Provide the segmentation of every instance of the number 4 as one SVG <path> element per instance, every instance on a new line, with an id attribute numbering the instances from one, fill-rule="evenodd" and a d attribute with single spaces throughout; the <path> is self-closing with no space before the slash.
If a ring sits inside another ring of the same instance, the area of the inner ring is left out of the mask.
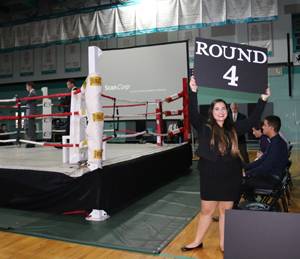
<path id="1" fill-rule="evenodd" d="M 223 76 L 223 79 L 230 80 L 230 82 L 228 82 L 228 85 L 235 86 L 237 87 L 239 85 L 235 83 L 238 81 L 238 77 L 236 75 L 236 66 L 232 66 Z M 231 75 L 231 76 L 228 75 L 232 74 Z"/>

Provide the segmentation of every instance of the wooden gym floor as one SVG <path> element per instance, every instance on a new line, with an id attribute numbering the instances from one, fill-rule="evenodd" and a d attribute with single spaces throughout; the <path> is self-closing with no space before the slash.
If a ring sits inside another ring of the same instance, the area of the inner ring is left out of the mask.
<path id="1" fill-rule="evenodd" d="M 203 241 L 205 248 L 187 252 L 183 252 L 179 249 L 193 240 L 198 220 L 199 214 L 190 223 L 159 255 L 153 255 L 130 252 L 123 251 L 76 244 L 27 236 L 0 231 L 0 259 L 6 259 L 10 258 L 19 259 L 66 259 L 70 258 L 75 259 L 91 259 L 95 258 L 100 259 L 124 259 L 141 259 L 178 258 L 185 259 L 190 258 L 213 259 L 219 259 L 223 258 L 223 254 L 219 248 L 219 240 L 218 223 L 213 221 Z M 294 187 L 291 193 L 292 200 L 290 208 L 290 213 L 300 213 L 300 171 L 299 167 L 300 159 L 300 151 L 293 151 L 291 157 L 292 163 L 291 170 Z M 254 161 L 255 152 L 249 150 L 250 161 Z M 217 210 L 214 215 L 219 215 Z"/>

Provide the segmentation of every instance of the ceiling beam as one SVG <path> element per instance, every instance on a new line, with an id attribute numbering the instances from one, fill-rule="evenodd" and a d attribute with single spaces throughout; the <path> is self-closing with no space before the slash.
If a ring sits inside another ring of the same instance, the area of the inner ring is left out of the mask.
<path id="1" fill-rule="evenodd" d="M 60 3 L 52 4 L 30 9 L 26 10 L 18 11 L 12 13 L 1 15 L 0 19 L 3 20 L 5 20 L 11 18 L 12 15 L 19 15 L 31 13 L 35 13 L 39 11 L 45 11 L 50 10 L 52 11 L 54 7 L 62 6 L 73 5 L 76 3 L 84 3 L 90 1 L 88 0 L 71 0 Z M 20 0 L 16 0 L 14 1 L 10 1 L 13 2 L 21 2 Z M 4 23 L 3 21 L 2 23 Z"/>

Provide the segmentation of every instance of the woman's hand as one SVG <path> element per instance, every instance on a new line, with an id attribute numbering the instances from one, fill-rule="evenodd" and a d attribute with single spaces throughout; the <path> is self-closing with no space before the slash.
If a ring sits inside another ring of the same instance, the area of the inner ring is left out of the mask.
<path id="1" fill-rule="evenodd" d="M 262 99 L 263 99 L 267 100 L 270 95 L 271 95 L 270 88 L 268 87 L 266 90 L 265 94 L 263 94 L 261 95 Z M 267 85 L 269 86 L 269 84 Z"/>
<path id="2" fill-rule="evenodd" d="M 244 167 L 242 170 L 243 176 L 244 177 L 246 177 L 245 171 Z"/>
<path id="3" fill-rule="evenodd" d="M 194 76 L 191 76 L 190 83 L 189 82 L 190 87 L 193 92 L 197 92 L 197 87 L 196 83 L 195 78 Z"/>

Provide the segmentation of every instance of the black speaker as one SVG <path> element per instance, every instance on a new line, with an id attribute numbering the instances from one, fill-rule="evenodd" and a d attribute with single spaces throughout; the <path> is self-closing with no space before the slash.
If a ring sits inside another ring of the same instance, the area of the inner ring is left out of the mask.
<path id="1" fill-rule="evenodd" d="M 226 210 L 225 217 L 225 236 L 224 259 L 282 259 L 296 259 L 300 258 L 300 247 L 299 243 L 300 237 L 300 213 L 294 213 L 272 212 L 255 211 L 233 210 Z"/>

